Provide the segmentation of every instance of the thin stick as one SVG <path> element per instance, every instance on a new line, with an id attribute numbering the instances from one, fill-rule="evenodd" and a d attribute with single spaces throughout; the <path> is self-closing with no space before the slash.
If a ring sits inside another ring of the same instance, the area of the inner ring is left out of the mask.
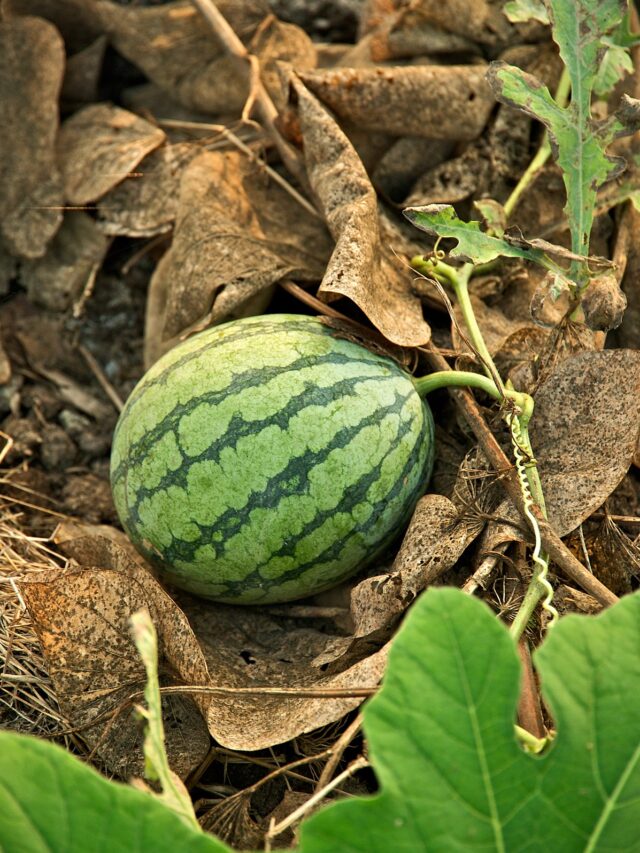
<path id="1" fill-rule="evenodd" d="M 122 411 L 124 404 L 118 393 L 108 379 L 92 353 L 82 344 L 78 344 L 77 348 L 94 374 L 100 385 L 118 412 Z"/>
<path id="2" fill-rule="evenodd" d="M 231 143 L 268 174 L 270 178 L 282 188 L 308 212 L 313 216 L 324 222 L 324 218 L 309 201 L 290 184 L 286 179 L 257 156 L 253 150 L 226 126 L 217 124 L 189 122 L 174 120 L 161 120 L 157 123 L 164 127 L 194 128 L 212 130 L 228 138 Z"/>
<path id="3" fill-rule="evenodd" d="M 98 273 L 102 265 L 102 259 L 92 265 L 81 294 L 73 307 L 73 316 L 76 320 L 82 316 L 86 304 L 93 292 Z"/>
<path id="4" fill-rule="evenodd" d="M 346 749 L 362 727 L 363 721 L 362 715 L 358 714 L 352 722 L 345 730 L 333 746 L 329 751 L 330 755 L 322 771 L 316 787 L 316 791 L 320 791 L 328 785 Z"/>
<path id="5" fill-rule="evenodd" d="M 321 790 L 317 791 L 302 805 L 281 822 L 275 825 L 272 823 L 265 839 L 266 843 L 265 850 L 270 850 L 270 844 L 271 840 L 296 823 L 309 811 L 318 803 L 322 801 L 333 789 L 337 787 L 345 780 L 353 775 L 359 770 L 369 766 L 369 762 L 362 756 L 361 756 L 353 762 L 340 774 Z"/>
<path id="6" fill-rule="evenodd" d="M 472 395 L 467 391 L 451 388 L 449 392 L 471 428 L 483 451 L 495 470 L 507 472 L 501 481 L 509 497 L 523 516 L 524 510 L 520 486 L 512 466 L 485 421 Z M 533 510 L 540 528 L 541 538 L 545 549 L 553 560 L 571 579 L 605 606 L 615 604 L 619 599 L 578 561 L 538 510 Z M 437 370 L 450 369 L 446 361 L 432 344 L 427 355 L 432 366 Z"/>
<path id="7" fill-rule="evenodd" d="M 277 110 L 258 75 L 253 93 L 259 114 L 275 145 L 286 167 L 304 186 L 306 182 L 306 175 L 298 154 L 282 137 L 275 124 L 278 114 Z M 244 67 L 246 62 L 251 67 L 251 60 L 250 55 L 242 42 L 216 6 L 213 0 L 192 0 L 193 4 L 207 21 L 227 52 L 238 59 Z"/>

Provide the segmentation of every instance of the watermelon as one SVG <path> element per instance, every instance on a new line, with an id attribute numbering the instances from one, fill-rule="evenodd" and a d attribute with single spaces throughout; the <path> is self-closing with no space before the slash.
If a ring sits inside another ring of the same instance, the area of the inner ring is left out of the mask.
<path id="1" fill-rule="evenodd" d="M 390 359 L 345 338 L 317 318 L 294 315 L 268 315 L 231 322 L 202 332 L 177 346 L 156 363 L 135 387 L 117 423 L 111 459 L 111 479 L 116 510 L 131 541 L 169 583 L 198 595 L 222 602 L 249 604 L 280 602 L 307 596 L 335 585 L 380 555 L 406 524 L 431 472 L 434 448 L 432 413 L 416 392 L 412 378 Z"/>

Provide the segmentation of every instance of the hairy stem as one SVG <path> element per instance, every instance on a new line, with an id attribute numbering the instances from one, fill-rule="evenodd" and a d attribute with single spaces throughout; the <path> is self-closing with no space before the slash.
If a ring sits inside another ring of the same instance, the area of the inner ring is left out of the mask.
<path id="1" fill-rule="evenodd" d="M 414 384 L 418 393 L 422 397 L 436 390 L 448 387 L 474 387 L 485 392 L 498 401 L 502 401 L 503 397 L 493 381 L 489 378 L 473 372 L 452 370 L 438 372 L 422 377 L 414 378 Z"/>

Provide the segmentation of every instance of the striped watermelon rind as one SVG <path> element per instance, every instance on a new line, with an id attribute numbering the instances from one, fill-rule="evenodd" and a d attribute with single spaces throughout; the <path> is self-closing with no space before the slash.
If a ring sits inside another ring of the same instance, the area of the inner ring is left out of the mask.
<path id="1" fill-rule="evenodd" d="M 394 362 L 342 337 L 317 319 L 295 315 L 268 315 L 233 322 L 201 332 L 170 351 L 150 369 L 133 391 L 119 419 L 114 438 L 111 465 L 113 496 L 121 522 L 135 546 L 173 585 L 214 600 L 241 604 L 270 603 L 300 598 L 331 587 L 375 559 L 400 532 L 428 481 L 433 461 L 434 427 L 430 410 L 416 392 L 411 378 Z"/>

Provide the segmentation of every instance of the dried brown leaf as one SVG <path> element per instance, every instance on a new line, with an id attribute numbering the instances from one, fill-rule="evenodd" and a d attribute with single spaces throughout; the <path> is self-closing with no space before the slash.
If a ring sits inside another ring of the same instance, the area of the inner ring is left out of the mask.
<path id="1" fill-rule="evenodd" d="M 320 280 L 330 249 L 330 240 L 319 220 L 311 215 L 281 187 L 265 175 L 258 166 L 239 153 L 204 152 L 186 168 L 182 176 L 178 214 L 173 244 L 156 269 L 151 287 L 166 292 L 163 338 L 170 338 L 192 324 L 209 316 L 210 322 L 219 322 L 236 314 L 251 297 L 283 278 L 292 276 L 301 281 Z"/>
<path id="2" fill-rule="evenodd" d="M 87 47 L 101 35 L 102 30 L 95 0 L 3 0 L 3 11 L 8 17 L 12 15 L 31 15 L 43 18 L 53 23 L 63 37 L 68 53 L 75 53 Z"/>
<path id="3" fill-rule="evenodd" d="M 336 639 L 315 661 L 316 666 L 330 666 L 332 671 L 364 656 L 388 640 L 394 627 L 402 615 L 423 589 L 433 583 L 454 565 L 462 553 L 481 531 L 483 523 L 464 520 L 452 502 L 440 495 L 428 494 L 419 501 L 390 572 L 366 578 L 356 585 L 351 592 L 350 612 L 354 628 L 352 637 Z"/>
<path id="4" fill-rule="evenodd" d="M 0 21 L 0 125 L 2 129 L 0 136 L 0 235 L 11 253 L 30 258 L 41 257 L 61 222 L 63 198 L 61 180 L 55 161 L 55 140 L 58 127 L 58 100 L 64 69 L 64 47 L 58 31 L 44 20 L 26 17 Z"/>
<path id="5" fill-rule="evenodd" d="M 410 346 L 426 343 L 430 337 L 430 329 L 423 318 L 420 300 L 412 293 L 411 271 L 402 268 L 399 261 L 388 253 L 381 241 L 376 196 L 361 162 L 347 138 L 331 116 L 296 77 L 292 75 L 291 80 L 298 99 L 298 110 L 303 137 L 305 162 L 310 182 L 323 208 L 327 223 L 336 245 L 323 278 L 319 293 L 329 300 L 338 296 L 347 296 L 361 308 L 375 327 L 393 343 Z"/>
<path id="6" fill-rule="evenodd" d="M 63 177 L 65 194 L 68 201 L 79 205 L 94 201 L 102 196 L 131 173 L 149 152 L 161 145 L 166 136 L 162 130 L 132 113 L 109 104 L 95 104 L 78 111 L 62 125 L 58 139 L 58 157 Z"/>
<path id="7" fill-rule="evenodd" d="M 287 617 L 287 606 L 282 616 L 272 617 L 260 609 L 219 605 L 179 593 L 176 601 L 168 597 L 140 558 L 130 556 L 131 547 L 121 548 L 121 535 L 111 528 L 63 524 L 55 535 L 62 550 L 84 566 L 96 567 L 79 572 L 68 572 L 43 586 L 41 597 L 35 605 L 45 628 L 50 623 L 57 625 L 57 646 L 64 644 L 64 657 L 52 661 L 54 684 L 59 669 L 64 692 L 80 690 L 79 660 L 96 660 L 92 673 L 106 684 L 120 690 L 117 701 L 105 693 L 104 701 L 109 708 L 138 688 L 139 680 L 130 686 L 116 664 L 102 666 L 106 655 L 122 655 L 130 680 L 143 671 L 134 652 L 129 666 L 129 634 L 120 630 L 130 614 L 143 605 L 150 608 L 166 663 L 179 684 L 240 688 L 308 688 L 324 691 L 339 688 L 375 687 L 382 676 L 387 652 L 385 648 L 335 677 L 319 671 L 312 662 L 335 637 L 309 625 L 309 620 Z M 221 696 L 201 694 L 193 696 L 214 738 L 225 747 L 249 751 L 268 747 L 340 719 L 363 701 L 359 698 L 300 697 L 266 694 Z M 99 712 L 89 689 L 84 700 L 76 711 L 90 719 Z M 50 608 L 44 613 L 44 602 L 49 594 Z"/>
<path id="8" fill-rule="evenodd" d="M 465 0 L 449 0 L 445 4 L 439 0 L 420 0 L 408 4 L 384 1 L 370 3 L 377 11 L 368 13 L 368 27 L 374 26 L 379 29 L 375 34 L 375 57 L 379 60 L 395 57 L 407 57 L 427 54 L 469 51 L 476 52 L 478 44 L 494 50 L 502 48 L 511 42 L 522 39 L 522 33 L 528 33 L 527 41 L 535 40 L 536 32 L 541 32 L 541 27 L 526 25 L 513 26 L 502 13 L 502 4 L 486 0 L 474 0 L 473 4 Z"/>
<path id="9" fill-rule="evenodd" d="M 136 169 L 136 174 L 127 178 L 103 196 L 98 205 L 98 213 L 101 230 L 110 235 L 138 237 L 149 237 L 169 231 L 177 217 L 180 182 L 184 170 L 191 161 L 202 152 L 202 147 L 196 143 L 185 142 L 172 145 L 164 145 L 147 155 Z"/>
<path id="10" fill-rule="evenodd" d="M 143 606 L 149 609 L 160 638 L 160 671 L 164 684 L 173 682 L 172 672 L 191 684 L 206 681 L 206 666 L 184 615 L 147 571 L 131 560 L 110 541 L 95 536 L 65 542 L 65 552 L 86 568 L 48 571 L 23 581 L 21 589 L 42 647 L 61 710 L 72 726 L 82 727 L 81 736 L 95 749 L 109 771 L 123 777 L 143 774 L 142 733 L 130 706 L 109 726 L 106 720 L 89 725 L 93 719 L 113 709 L 145 686 L 144 668 L 130 636 L 129 617 Z M 190 699 L 178 696 L 167 701 L 164 708 L 167 753 L 173 770 L 183 778 L 204 758 L 209 748 L 209 736 L 201 716 Z"/>
<path id="11" fill-rule="evenodd" d="M 623 478 L 632 461 L 640 426 L 640 353 L 629 350 L 607 350 L 600 352 L 583 352 L 566 359 L 539 389 L 535 397 L 535 411 L 531 426 L 531 441 L 540 470 L 550 522 L 561 537 L 573 530 L 604 502 Z"/>
<path id="12" fill-rule="evenodd" d="M 435 139 L 468 140 L 477 137 L 483 129 L 495 102 L 484 79 L 485 70 L 483 66 L 429 66 L 382 68 L 344 68 L 303 72 L 299 75 L 304 84 L 341 119 L 348 119 L 366 130 L 379 130 L 400 136 L 411 135 Z"/>
<path id="13" fill-rule="evenodd" d="M 622 322 L 627 305 L 627 300 L 624 292 L 621 288 L 616 276 L 612 273 L 607 273 L 591 279 L 581 301 L 581 306 L 583 310 L 587 326 L 591 329 L 599 331 L 607 331 L 619 327 Z"/>
<path id="14" fill-rule="evenodd" d="M 627 308 L 621 325 L 616 332 L 616 342 L 621 346 L 632 348 L 640 348 L 640 248 L 636 239 L 631 238 L 621 285 L 627 299 Z M 630 206 L 624 215 L 629 218 L 629 228 L 632 235 L 639 233 L 640 225 L 640 212 Z"/>
<path id="15" fill-rule="evenodd" d="M 48 248 L 46 255 L 42 258 L 23 262 L 20 271 L 20 281 L 26 288 L 32 302 L 56 311 L 65 311 L 80 294 L 91 272 L 102 262 L 108 246 L 108 240 L 98 229 L 93 219 L 81 211 L 71 211 L 66 214 L 64 221 Z"/>
<path id="16" fill-rule="evenodd" d="M 106 0 L 99 0 L 98 6 L 104 26 L 117 50 L 142 70 L 148 78 L 185 107 L 204 113 L 239 113 L 250 93 L 248 67 L 226 54 L 222 45 L 205 20 L 190 2 L 176 2 L 149 8 L 124 7 Z M 258 30 L 269 14 L 269 6 L 262 0 L 249 0 L 239 3 L 234 0 L 217 0 L 216 6 L 250 51 L 254 49 L 261 62 L 268 87 L 274 82 L 274 64 L 277 59 L 285 59 L 302 68 L 311 67 L 315 64 L 315 51 L 308 36 L 296 26 L 282 24 L 274 18 L 268 20 L 262 32 Z"/>
<path id="17" fill-rule="evenodd" d="M 206 602 L 180 595 L 178 600 L 196 635 L 206 659 L 212 684 L 233 687 L 304 687 L 320 691 L 338 688 L 351 690 L 376 686 L 382 676 L 388 651 L 386 647 L 333 676 L 321 672 L 313 662 L 335 638 L 308 625 L 308 620 L 299 622 L 284 616 L 269 616 L 259 608 L 233 607 Z M 360 705 L 362 698 L 317 698 L 275 695 L 239 695 L 231 701 L 213 701 L 208 710 L 209 729 L 214 738 L 226 747 L 241 750 L 256 750 L 284 742 L 337 720 Z"/>
<path id="18" fill-rule="evenodd" d="M 100 36 L 85 48 L 76 53 L 67 60 L 61 95 L 63 100 L 74 105 L 87 104 L 98 100 L 98 87 L 108 38 Z"/>

